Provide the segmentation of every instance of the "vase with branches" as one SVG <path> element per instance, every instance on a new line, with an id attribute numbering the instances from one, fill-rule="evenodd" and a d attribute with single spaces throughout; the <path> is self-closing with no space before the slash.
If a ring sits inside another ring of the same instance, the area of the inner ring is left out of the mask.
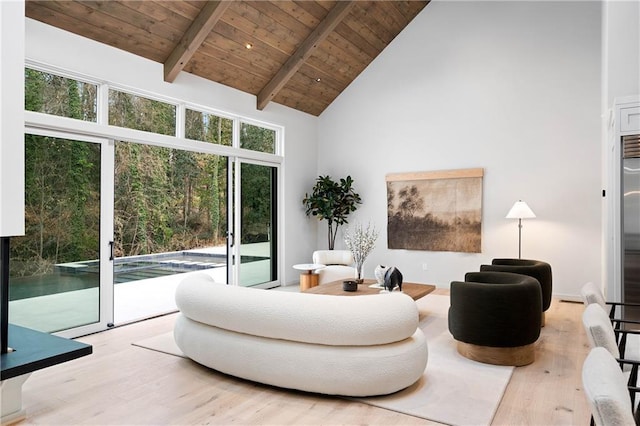
<path id="1" fill-rule="evenodd" d="M 363 267 L 365 259 L 370 253 L 374 247 L 378 236 L 378 232 L 375 227 L 369 223 L 365 229 L 362 224 L 358 223 L 351 229 L 345 230 L 344 240 L 347 247 L 352 253 L 353 255 L 356 268 L 356 278 L 359 282 L 363 282 Z"/>
<path id="2" fill-rule="evenodd" d="M 330 250 L 334 249 L 336 235 L 339 226 L 348 223 L 347 218 L 349 214 L 357 209 L 357 205 L 361 203 L 361 199 L 358 193 L 356 193 L 353 187 L 353 179 L 349 176 L 342 178 L 337 182 L 327 175 L 318 177 L 314 186 L 311 194 L 305 194 L 303 201 L 306 211 L 307 216 L 314 216 L 321 220 L 327 220 L 328 224 L 328 246 Z"/>

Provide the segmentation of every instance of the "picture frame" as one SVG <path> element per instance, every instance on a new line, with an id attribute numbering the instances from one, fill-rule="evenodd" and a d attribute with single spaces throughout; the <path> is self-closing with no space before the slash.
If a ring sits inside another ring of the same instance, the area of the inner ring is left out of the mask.
<path id="1" fill-rule="evenodd" d="M 387 191 L 387 243 L 389 249 L 397 249 L 477 253 L 481 252 L 483 168 L 435 171 L 404 173 L 392 173 L 385 176 Z"/>

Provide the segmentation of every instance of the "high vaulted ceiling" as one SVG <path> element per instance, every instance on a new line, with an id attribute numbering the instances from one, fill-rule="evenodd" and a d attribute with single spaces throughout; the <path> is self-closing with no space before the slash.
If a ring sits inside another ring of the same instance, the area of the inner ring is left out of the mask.
<path id="1" fill-rule="evenodd" d="M 172 82 L 182 70 L 257 96 L 257 108 L 262 109 L 271 101 L 318 116 L 338 96 L 426 5 L 429 1 L 210 1 L 108 0 L 102 1 L 52 0 L 27 0 L 26 16 L 54 26 L 164 64 L 164 80 Z"/>

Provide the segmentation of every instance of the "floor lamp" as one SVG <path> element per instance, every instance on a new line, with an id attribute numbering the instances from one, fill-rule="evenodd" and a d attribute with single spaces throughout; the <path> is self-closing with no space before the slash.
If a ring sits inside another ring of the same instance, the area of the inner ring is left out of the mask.
<path id="1" fill-rule="evenodd" d="M 518 246 L 518 258 L 521 259 L 521 239 L 522 219 L 536 218 L 536 216 L 530 208 L 524 201 L 518 200 L 513 206 L 510 210 L 506 216 L 507 219 L 518 219 L 518 235 L 519 239 Z"/>

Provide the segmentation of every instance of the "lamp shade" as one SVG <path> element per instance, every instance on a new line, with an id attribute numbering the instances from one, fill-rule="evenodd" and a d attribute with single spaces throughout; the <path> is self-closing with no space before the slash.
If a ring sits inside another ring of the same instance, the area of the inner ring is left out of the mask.
<path id="1" fill-rule="evenodd" d="M 536 216 L 527 204 L 523 201 L 520 200 L 515 203 L 506 216 L 507 219 L 522 219 L 535 218 Z"/>

